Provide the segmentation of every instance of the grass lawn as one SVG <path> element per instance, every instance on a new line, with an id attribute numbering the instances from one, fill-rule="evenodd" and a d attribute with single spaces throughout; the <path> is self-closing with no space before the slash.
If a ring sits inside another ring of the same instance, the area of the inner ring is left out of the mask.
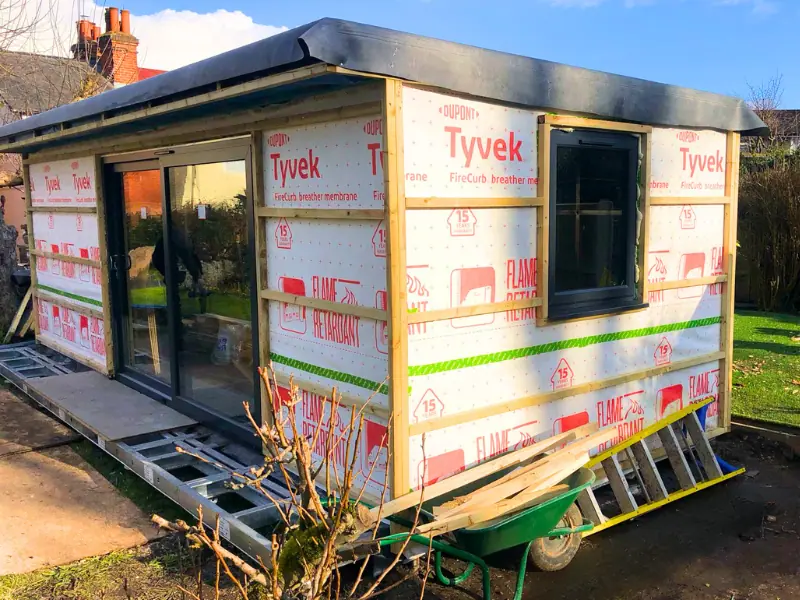
<path id="1" fill-rule="evenodd" d="M 746 311 L 736 311 L 735 330 L 732 415 L 763 421 L 800 427 L 800 316 Z"/>

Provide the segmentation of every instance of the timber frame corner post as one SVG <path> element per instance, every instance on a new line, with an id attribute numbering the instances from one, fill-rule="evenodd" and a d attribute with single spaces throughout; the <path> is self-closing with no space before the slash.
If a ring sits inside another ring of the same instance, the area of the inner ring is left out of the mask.
<path id="1" fill-rule="evenodd" d="M 25 198 L 26 219 L 28 238 L 28 251 L 31 281 L 30 285 L 34 292 L 32 296 L 32 309 L 36 316 L 33 321 L 33 327 L 36 339 L 40 334 L 37 303 L 38 298 L 35 292 L 37 288 L 36 269 L 36 257 L 31 251 L 36 249 L 33 228 L 32 202 L 30 182 L 30 167 L 28 161 L 29 155 L 25 154 L 22 156 L 23 162 L 22 168 L 23 174 L 23 182 Z"/>
<path id="2" fill-rule="evenodd" d="M 393 498 L 401 496 L 409 491 L 409 459 L 408 352 L 408 319 L 406 281 L 406 220 L 405 209 L 402 99 L 403 85 L 399 80 L 386 79 L 382 111 L 385 197 L 385 225 L 387 237 L 387 279 L 389 355 L 388 362 L 390 417 L 391 471 L 391 494 Z"/>
<path id="3" fill-rule="evenodd" d="M 725 184 L 725 197 L 723 227 L 723 257 L 722 272 L 727 277 L 722 295 L 720 349 L 725 354 L 720 369 L 720 379 L 718 387 L 718 411 L 720 416 L 719 427 L 725 431 L 729 431 L 731 424 L 734 315 L 736 254 L 737 239 L 738 204 L 740 165 L 740 132 L 727 132 Z"/>
<path id="4" fill-rule="evenodd" d="M 637 237 L 638 254 L 636 264 L 639 274 L 637 288 L 643 302 L 647 301 L 648 288 L 647 279 L 651 198 L 649 182 L 651 169 L 652 137 L 653 126 L 631 123 L 611 121 L 566 115 L 545 114 L 538 117 L 538 195 L 541 200 L 537 221 L 537 288 L 541 303 L 538 309 L 537 326 L 548 325 L 549 262 L 550 258 L 550 205 L 551 133 L 553 128 L 578 128 L 628 133 L 639 136 L 640 140 L 639 208 L 642 218 Z M 604 314 L 594 318 L 601 318 L 611 316 L 611 314 Z"/>
<path id="5" fill-rule="evenodd" d="M 94 166 L 98 236 L 101 279 L 102 309 L 103 313 L 106 362 L 106 375 L 111 379 L 115 373 L 115 364 L 113 346 L 112 324 L 113 314 L 111 309 L 109 257 L 107 251 L 107 245 L 108 233 L 106 223 L 107 210 L 104 190 L 103 161 L 101 156 L 95 155 Z"/>

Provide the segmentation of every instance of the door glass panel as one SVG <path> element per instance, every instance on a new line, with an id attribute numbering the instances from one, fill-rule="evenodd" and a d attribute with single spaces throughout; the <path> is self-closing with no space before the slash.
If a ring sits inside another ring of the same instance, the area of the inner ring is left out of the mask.
<path id="1" fill-rule="evenodd" d="M 170 245 L 169 259 L 176 274 L 178 327 L 176 342 L 178 355 L 179 394 L 228 417 L 244 418 L 242 400 L 252 402 L 254 391 L 250 273 L 250 258 L 248 244 L 246 181 L 245 160 L 168 168 L 170 215 Z"/>
<path id="2" fill-rule="evenodd" d="M 165 279 L 163 267 L 156 259 L 163 251 L 162 198 L 160 170 L 156 169 L 122 173 L 123 200 L 125 209 L 124 233 L 125 251 L 120 262 L 127 260 L 127 264 L 120 264 L 121 269 L 127 267 L 126 288 L 128 312 L 123 325 L 125 341 L 124 359 L 127 366 L 145 374 L 157 377 L 165 382 L 170 383 L 170 347 Z"/>

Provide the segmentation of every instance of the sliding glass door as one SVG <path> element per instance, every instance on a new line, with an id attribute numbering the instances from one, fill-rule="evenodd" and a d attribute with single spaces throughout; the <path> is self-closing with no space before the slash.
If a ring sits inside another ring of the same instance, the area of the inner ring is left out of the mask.
<path id="1" fill-rule="evenodd" d="M 119 213 L 116 243 L 110 244 L 112 272 L 116 275 L 115 309 L 117 357 L 122 380 L 157 395 L 193 417 L 227 426 L 248 427 L 242 403 L 247 401 L 258 419 L 257 344 L 254 337 L 257 300 L 254 293 L 253 207 L 251 198 L 249 145 L 246 140 L 216 145 L 207 144 L 135 156 L 138 160 L 125 161 L 123 157 L 110 168 L 109 186 L 116 188 Z"/>

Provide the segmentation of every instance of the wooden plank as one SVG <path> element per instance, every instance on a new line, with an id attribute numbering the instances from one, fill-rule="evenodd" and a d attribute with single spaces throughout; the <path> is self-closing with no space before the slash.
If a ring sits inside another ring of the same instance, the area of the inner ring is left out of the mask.
<path id="1" fill-rule="evenodd" d="M 379 209 L 323 209 L 270 208 L 272 207 L 259 206 L 256 210 L 256 213 L 259 218 L 288 218 L 311 219 L 350 220 L 380 220 L 384 219 L 385 215 L 384 211 Z"/>
<path id="2" fill-rule="evenodd" d="M 678 205 L 682 206 L 687 205 L 726 205 L 730 203 L 730 198 L 726 197 L 652 197 L 650 200 L 650 206 L 671 206 Z"/>
<path id="3" fill-rule="evenodd" d="M 722 283 L 728 281 L 728 276 L 724 274 L 723 275 L 709 276 L 683 280 L 655 282 L 649 284 L 649 291 L 660 291 L 693 287 Z"/>
<path id="4" fill-rule="evenodd" d="M 254 247 L 256 262 L 256 288 L 259 294 L 257 306 L 258 363 L 260 367 L 267 368 L 270 364 L 270 342 L 268 302 L 260 295 L 267 287 L 267 255 L 268 241 L 266 235 L 266 224 L 259 219 L 254 217 L 255 225 Z M 256 217 L 265 206 L 265 165 L 263 159 L 263 135 L 261 130 L 254 130 L 251 134 L 251 155 L 253 195 L 253 205 Z M 259 377 L 261 423 L 269 426 L 273 425 L 272 415 L 269 405 L 269 393 L 263 380 Z M 266 448 L 261 449 L 267 454 Z"/>
<path id="5" fill-rule="evenodd" d="M 548 114 L 540 117 L 540 121 L 544 118 L 544 122 L 553 126 L 566 127 L 573 127 L 598 129 L 636 133 L 652 133 L 652 127 L 648 125 L 612 121 L 581 117 L 564 115 L 556 115 Z"/>
<path id="6" fill-rule="evenodd" d="M 639 254 L 638 258 L 639 278 L 639 288 L 643 302 L 647 302 L 649 297 L 649 283 L 648 279 L 649 265 L 650 226 L 652 218 L 650 206 L 651 200 L 650 185 L 652 153 L 652 133 L 647 133 L 642 135 L 641 141 L 642 151 L 641 178 L 641 195 L 639 207 L 643 219 L 639 235 Z"/>
<path id="7" fill-rule="evenodd" d="M 649 496 L 650 501 L 656 501 L 665 499 L 668 493 L 659 474 L 654 459 L 644 439 L 630 446 L 630 448 L 636 460 L 638 471 Z"/>
<path id="8" fill-rule="evenodd" d="M 105 198 L 103 163 L 100 156 L 95 156 L 95 176 L 97 213 L 98 243 L 100 259 L 99 264 L 101 284 L 102 311 L 104 324 L 104 344 L 106 355 L 106 372 L 110 377 L 115 373 L 115 367 L 112 327 L 113 320 L 111 303 L 109 258 L 107 248 L 108 233 L 106 224 L 107 208 Z"/>
<path id="9" fill-rule="evenodd" d="M 494 314 L 503 312 L 521 310 L 536 307 L 541 305 L 541 298 L 525 298 L 521 299 L 467 306 L 461 306 L 432 311 L 414 312 L 408 312 L 408 324 L 435 322 L 470 316 L 489 314 Z"/>
<path id="10" fill-rule="evenodd" d="M 249 124 L 250 128 L 269 129 L 304 126 L 315 124 L 326 123 L 353 118 L 372 116 L 377 116 L 381 113 L 382 105 L 380 101 L 344 105 L 329 109 L 313 111 L 304 111 L 298 114 L 279 117 L 271 116 Z"/>
<path id="11" fill-rule="evenodd" d="M 473 467 L 430 485 L 421 490 L 417 490 L 394 499 L 380 507 L 376 507 L 371 510 L 372 516 L 384 518 L 416 506 L 422 502 L 436 498 L 504 469 L 512 467 L 553 449 L 577 438 L 574 430 L 551 437 L 522 449 L 505 453 L 489 461 Z"/>
<path id="12" fill-rule="evenodd" d="M 659 430 L 658 435 L 667 454 L 667 456 L 681 488 L 685 490 L 695 486 L 696 482 L 683 453 L 679 442 L 672 427 L 674 425 L 669 425 Z"/>
<path id="13" fill-rule="evenodd" d="M 497 502 L 487 507 L 483 507 L 471 513 L 455 515 L 447 519 L 438 519 L 417 528 L 415 533 L 437 536 L 452 531 L 481 524 L 504 515 L 517 511 L 527 504 L 537 499 L 544 491 L 568 477 L 583 466 L 588 458 L 585 454 L 571 459 L 561 470 L 541 476 L 531 484 L 529 488 L 512 498 Z"/>
<path id="14" fill-rule="evenodd" d="M 7 344 L 12 338 L 32 297 L 33 288 L 29 287 L 10 325 L 8 330 L 3 339 L 3 344 Z"/>
<path id="15" fill-rule="evenodd" d="M 403 119 L 402 114 L 402 82 L 387 78 L 382 116 L 384 125 L 383 140 L 387 244 L 387 277 L 389 356 L 390 405 L 392 412 L 391 426 L 392 476 L 391 497 L 396 498 L 406 493 L 410 488 L 410 457 L 408 433 L 409 418 L 408 395 L 408 308 L 406 277 L 406 227 L 404 177 Z"/>
<path id="16" fill-rule="evenodd" d="M 268 300 L 306 307 L 340 314 L 351 315 L 379 321 L 386 321 L 388 317 L 387 311 L 370 307 L 340 303 L 306 296 L 299 296 L 275 290 L 266 289 L 261 291 L 261 298 Z"/>
<path id="17" fill-rule="evenodd" d="M 614 454 L 602 462 L 602 465 L 610 486 L 623 514 L 635 511 L 639 507 L 631 492 L 619 461 L 618 455 Z"/>
<path id="18" fill-rule="evenodd" d="M 542 476 L 559 470 L 577 456 L 582 455 L 618 436 L 617 428 L 608 428 L 597 432 L 590 436 L 572 443 L 544 458 L 533 463 L 527 467 L 516 472 L 509 473 L 501 479 L 473 492 L 467 497 L 459 498 L 450 509 L 441 514 L 441 519 L 446 519 L 456 514 L 471 512 L 472 508 L 484 506 L 503 499 L 508 498 L 530 487 L 532 481 L 537 480 Z"/>
<path id="19" fill-rule="evenodd" d="M 464 208 L 508 208 L 541 207 L 545 202 L 545 198 L 539 197 L 517 197 L 481 198 L 451 198 L 429 197 L 408 197 L 406 200 L 406 208 L 413 209 L 441 209 Z"/>
<path id="20" fill-rule="evenodd" d="M 226 99 L 233 98 L 246 94 L 316 77 L 328 72 L 327 65 L 317 64 L 276 74 L 187 98 L 180 99 L 157 106 L 135 110 L 116 116 L 104 118 L 80 125 L 74 125 L 60 131 L 19 140 L 1 146 L 3 152 L 13 152 L 34 145 L 40 145 L 55 140 L 61 140 L 119 125 L 157 116 L 167 115 L 174 112 L 204 105 Z"/>
<path id="21" fill-rule="evenodd" d="M 55 303 L 80 313 L 87 314 L 99 318 L 104 318 L 104 312 L 100 309 L 96 307 L 92 307 L 79 304 L 67 298 L 51 293 L 45 290 L 37 289 L 34 292 L 34 297 L 50 302 Z"/>
<path id="22" fill-rule="evenodd" d="M 60 206 L 36 205 L 29 208 L 30 212 L 55 213 L 84 214 L 93 214 L 97 212 L 97 208 L 94 206 Z"/>
<path id="23" fill-rule="evenodd" d="M 30 165 L 24 163 L 22 168 L 23 174 L 24 188 L 26 211 L 26 218 L 28 234 L 28 248 L 29 252 L 36 248 L 33 226 L 30 180 Z M 30 258 L 30 270 L 31 282 L 30 286 L 33 290 L 37 290 L 37 284 L 36 261 Z M 37 338 L 40 332 L 38 318 L 34 319 L 34 329 L 35 335 Z M 34 302 L 33 310 L 38 314 L 36 303 Z M 28 159 L 27 155 L 23 155 L 23 159 Z"/>
<path id="24" fill-rule="evenodd" d="M 733 342 L 735 287 L 737 226 L 738 218 L 738 194 L 740 169 L 739 165 L 740 151 L 740 134 L 732 132 L 728 134 L 727 145 L 726 178 L 726 196 L 731 199 L 731 203 L 725 206 L 723 230 L 723 258 L 722 271 L 729 276 L 728 282 L 723 286 L 720 349 L 726 354 L 720 369 L 719 396 L 719 426 L 730 431 L 733 357 Z"/>
<path id="25" fill-rule="evenodd" d="M 57 253 L 33 249 L 28 251 L 30 255 L 65 262 L 89 266 L 100 269 L 102 265 L 100 261 L 96 261 L 91 259 Z"/>
<path id="26" fill-rule="evenodd" d="M 719 360 L 724 357 L 724 352 L 719 351 L 664 365 L 651 367 L 625 374 L 591 382 L 581 384 L 567 388 L 519 398 L 510 401 L 478 407 L 474 409 L 446 415 L 439 418 L 414 423 L 409 426 L 409 435 L 414 436 L 457 425 L 481 420 L 489 417 L 514 411 L 523 408 L 544 404 L 565 398 L 595 391 L 641 379 L 645 379 Z"/>
<path id="27" fill-rule="evenodd" d="M 33 323 L 37 315 L 32 305 L 28 318 L 19 334 L 19 338 L 24 338 L 33 325 Z"/>
<path id="28" fill-rule="evenodd" d="M 541 300 L 541 304 L 537 312 L 537 324 L 546 322 L 548 317 L 549 272 L 550 194 L 550 160 L 551 126 L 545 122 L 538 124 L 538 175 L 537 194 L 545 200 L 537 212 L 537 295 Z"/>

